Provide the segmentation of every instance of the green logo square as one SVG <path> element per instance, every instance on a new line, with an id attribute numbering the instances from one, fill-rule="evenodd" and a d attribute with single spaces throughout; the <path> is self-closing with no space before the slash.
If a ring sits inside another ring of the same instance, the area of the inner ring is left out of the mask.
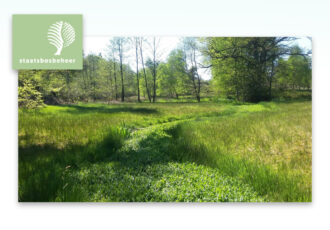
<path id="1" fill-rule="evenodd" d="M 82 15 L 13 15 L 12 29 L 13 33 L 13 41 L 12 45 L 13 55 L 13 68 L 18 70 L 23 69 L 82 69 L 83 65 L 82 34 Z"/>

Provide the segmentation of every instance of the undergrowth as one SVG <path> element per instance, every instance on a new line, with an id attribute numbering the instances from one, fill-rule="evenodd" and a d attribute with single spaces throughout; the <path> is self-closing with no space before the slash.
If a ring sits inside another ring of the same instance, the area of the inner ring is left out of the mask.
<path id="1" fill-rule="evenodd" d="M 88 104 L 61 106 L 49 106 L 36 110 L 19 110 L 19 201 L 180 201 L 189 202 L 240 201 L 311 201 L 311 102 L 290 103 L 226 104 L 208 102 L 199 104 L 193 103 L 122 104 L 118 105 Z"/>

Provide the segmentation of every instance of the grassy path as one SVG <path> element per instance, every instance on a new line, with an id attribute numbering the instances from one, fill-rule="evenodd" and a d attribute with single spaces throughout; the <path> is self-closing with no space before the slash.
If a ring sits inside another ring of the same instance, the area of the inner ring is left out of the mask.
<path id="1" fill-rule="evenodd" d="M 189 105 L 130 105 L 110 106 L 96 105 L 60 107 L 50 107 L 40 111 L 36 114 L 20 111 L 20 131 L 19 195 L 20 201 L 182 201 L 189 202 L 242 201 L 305 201 L 310 199 L 309 173 L 301 174 L 301 170 L 308 169 L 308 158 L 295 167 L 282 163 L 280 169 L 274 168 L 281 157 L 275 158 L 271 155 L 263 154 L 272 151 L 273 143 L 267 132 L 272 129 L 272 138 L 278 141 L 290 134 L 274 131 L 274 125 L 284 129 L 289 123 L 294 131 L 304 120 L 303 114 L 309 111 L 308 103 L 299 103 L 291 105 L 279 105 L 275 103 L 262 103 L 251 105 L 220 105 L 215 104 Z M 259 147 L 261 149 L 254 151 L 260 155 L 246 155 L 245 149 Z M 283 115 L 291 117 L 300 108 L 301 114 L 296 120 L 284 119 Z M 292 146 L 296 140 L 291 138 L 277 144 Z M 269 139 L 258 139 L 259 132 L 266 132 L 262 135 Z M 305 140 L 304 131 L 300 140 Z M 306 175 L 302 179 L 296 175 Z M 258 120 L 262 126 L 255 122 L 252 120 Z M 268 162 L 259 160 L 266 158 Z M 299 166 L 296 171 L 291 170 Z M 286 122 L 279 123 L 280 119 Z M 273 118 L 275 123 L 270 122 Z"/>
<path id="2" fill-rule="evenodd" d="M 236 179 L 224 175 L 216 169 L 191 162 L 177 162 L 172 160 L 168 151 L 173 138 L 169 133 L 181 122 L 169 122 L 168 124 L 151 126 L 134 132 L 121 149 L 109 159 L 109 161 L 85 166 L 78 170 L 67 170 L 66 174 L 69 186 L 58 196 L 58 200 L 117 201 L 173 201 L 196 202 L 235 201 L 262 201 L 263 199 L 248 186 Z"/>

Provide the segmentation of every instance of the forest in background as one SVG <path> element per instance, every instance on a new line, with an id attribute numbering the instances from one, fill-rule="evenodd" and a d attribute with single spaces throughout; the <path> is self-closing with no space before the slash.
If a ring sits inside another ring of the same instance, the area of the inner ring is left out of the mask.
<path id="1" fill-rule="evenodd" d="M 84 55 L 83 70 L 28 70 L 19 72 L 18 119 L 19 174 L 18 201 L 39 201 L 137 202 L 310 202 L 312 198 L 312 53 L 297 46 L 296 37 L 228 37 L 182 38 L 175 49 L 166 50 L 166 58 L 162 49 L 171 46 L 161 44 L 163 38 L 155 37 L 115 37 L 110 39 L 106 51 L 98 55 L 92 54 Z"/>
<path id="2" fill-rule="evenodd" d="M 23 70 L 19 71 L 18 103 L 21 108 L 36 108 L 44 105 L 71 104 L 79 102 L 102 102 L 111 103 L 128 101 L 135 102 L 156 102 L 159 98 L 174 99 L 178 100 L 188 98 L 200 102 L 203 98 L 214 100 L 225 98 L 241 102 L 252 102 L 269 101 L 275 99 L 284 100 L 297 97 L 311 98 L 312 68 L 311 50 L 303 50 L 293 42 L 298 38 L 290 37 L 188 37 L 182 38 L 176 49 L 172 50 L 165 61 L 161 61 L 162 50 L 160 48 L 161 37 L 113 37 L 106 48 L 107 55 L 88 54 L 83 57 L 83 70 Z M 202 74 L 206 69 L 210 72 L 211 78 L 207 79 L 203 78 Z M 134 68 L 128 63 L 128 58 L 135 60 Z"/>

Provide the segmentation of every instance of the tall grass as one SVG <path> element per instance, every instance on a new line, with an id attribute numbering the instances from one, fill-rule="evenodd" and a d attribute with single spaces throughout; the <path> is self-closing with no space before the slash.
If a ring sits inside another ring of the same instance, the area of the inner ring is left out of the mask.
<path id="1" fill-rule="evenodd" d="M 165 103 L 143 104 L 130 103 L 114 105 L 94 104 L 84 104 L 61 106 L 50 106 L 37 110 L 19 110 L 19 201 L 264 201 L 311 201 L 311 102 L 287 103 L 235 104 L 227 103 Z"/>
<path id="2" fill-rule="evenodd" d="M 237 178 L 250 185 L 261 195 L 272 201 L 311 201 L 312 183 L 312 158 L 311 147 L 312 143 L 311 102 L 302 102 L 300 103 L 284 103 L 279 105 L 277 110 L 267 111 L 236 116 L 230 116 L 199 122 L 185 122 L 175 131 L 176 141 L 171 152 L 174 158 L 181 160 L 189 160 L 214 167 L 229 176 Z"/>
<path id="3" fill-rule="evenodd" d="M 199 107 L 194 104 L 159 104 L 155 105 L 143 104 L 106 105 L 102 104 L 85 104 L 61 106 L 49 106 L 36 110 L 19 109 L 19 201 L 54 201 L 59 199 L 64 200 L 84 200 L 82 194 L 74 191 L 69 192 L 63 197 L 62 191 L 70 191 L 68 181 L 72 182 L 67 175 L 67 171 L 78 170 L 84 167 L 89 167 L 93 164 L 109 161 L 110 157 L 121 148 L 124 142 L 132 131 L 151 125 L 203 115 L 208 115 L 223 111 L 223 106 L 203 105 Z"/>

